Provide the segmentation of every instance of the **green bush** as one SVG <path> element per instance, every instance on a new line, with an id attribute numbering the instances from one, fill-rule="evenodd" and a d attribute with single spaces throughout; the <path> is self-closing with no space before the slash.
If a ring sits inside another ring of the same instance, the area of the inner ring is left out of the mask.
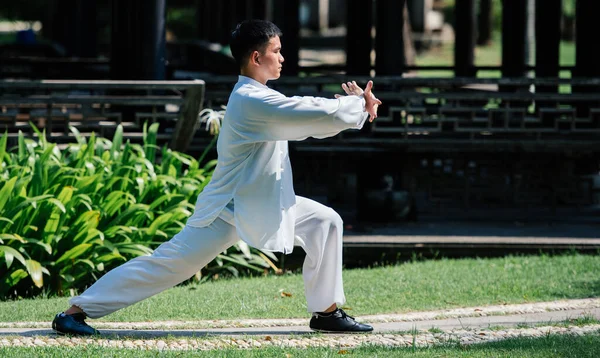
<path id="1" fill-rule="evenodd" d="M 118 127 L 112 141 L 92 135 L 88 141 L 72 128 L 78 141 L 62 149 L 45 139 L 45 134 L 37 131 L 39 140 L 26 139 L 19 131 L 18 145 L 7 152 L 7 135 L 0 137 L 0 298 L 30 296 L 42 292 L 61 295 L 84 289 L 109 270 L 133 257 L 150 254 L 155 247 L 180 231 L 193 210 L 196 197 L 208 182 L 217 161 L 211 161 L 201 167 L 199 162 L 190 156 L 163 148 L 159 164 L 157 156 L 156 136 L 158 125 L 154 124 L 148 128 L 144 127 L 144 145 L 123 143 L 122 127 Z M 222 272 L 234 275 L 252 272 L 263 272 L 271 267 L 275 268 L 273 254 L 251 250 L 245 243 L 240 243 L 221 255 L 203 270 L 210 275 Z"/>

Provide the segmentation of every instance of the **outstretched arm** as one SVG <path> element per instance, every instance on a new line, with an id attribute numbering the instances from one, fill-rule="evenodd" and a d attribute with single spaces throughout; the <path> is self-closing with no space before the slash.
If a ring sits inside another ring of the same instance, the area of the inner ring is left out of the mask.
<path id="1" fill-rule="evenodd" d="M 245 120 L 232 123 L 233 128 L 254 141 L 291 140 L 302 140 L 308 137 L 323 138 L 333 136 L 346 129 L 360 129 L 367 118 L 365 99 L 361 96 L 347 96 L 337 99 L 331 99 L 315 97 L 287 97 L 277 91 L 269 90 L 249 92 L 242 100 L 241 115 Z"/>

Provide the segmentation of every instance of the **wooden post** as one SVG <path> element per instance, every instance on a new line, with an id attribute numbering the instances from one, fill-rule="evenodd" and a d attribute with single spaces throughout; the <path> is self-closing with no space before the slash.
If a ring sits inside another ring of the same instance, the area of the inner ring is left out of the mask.
<path id="1" fill-rule="evenodd" d="M 96 57 L 97 53 L 96 43 L 97 27 L 96 21 L 97 17 L 96 1 L 64 0 L 55 0 L 50 3 L 52 11 L 50 27 L 47 33 L 51 39 L 61 44 L 66 49 L 68 56 L 79 57 Z"/>
<path id="2" fill-rule="evenodd" d="M 406 64 L 404 49 L 404 37 L 403 35 L 404 21 L 403 13 L 406 0 L 376 0 L 376 36 L 375 40 L 376 56 L 376 72 L 377 76 L 386 75 L 401 75 L 404 71 Z"/>
<path id="3" fill-rule="evenodd" d="M 196 15 L 197 27 L 198 31 L 197 35 L 199 39 L 208 41 L 210 29 L 210 12 L 211 0 L 197 0 L 196 6 Z"/>
<path id="4" fill-rule="evenodd" d="M 562 0 L 536 0 L 535 19 L 535 40 L 536 44 L 535 65 L 536 70 L 535 72 L 536 78 L 545 77 L 552 77 L 557 78 L 559 75 L 559 63 L 560 57 L 559 53 L 560 43 L 560 30 L 562 7 Z M 557 92 L 558 86 L 543 86 L 535 89 L 539 92 Z"/>
<path id="5" fill-rule="evenodd" d="M 251 15 L 250 18 L 254 19 L 258 19 L 265 20 L 268 18 L 267 15 L 268 11 L 267 10 L 267 0 L 247 0 L 250 1 L 250 11 Z"/>
<path id="6" fill-rule="evenodd" d="M 300 0 L 273 0 L 274 22 L 281 30 L 283 34 L 282 41 L 282 54 L 285 58 L 285 62 L 283 66 L 282 73 L 286 75 L 297 75 L 299 71 L 300 27 L 299 11 L 300 5 Z"/>
<path id="7" fill-rule="evenodd" d="M 113 14 L 111 44 L 111 75 L 113 79 L 134 80 L 165 80 L 165 18 L 166 0 L 113 0 L 112 5 Z"/>
<path id="8" fill-rule="evenodd" d="M 184 103 L 177 121 L 170 146 L 171 149 L 182 152 L 186 152 L 194 136 L 198 126 L 198 115 L 203 106 L 205 87 L 204 81 L 198 81 L 198 86 L 191 87 L 186 90 Z"/>
<path id="9" fill-rule="evenodd" d="M 474 0 L 456 0 L 455 7 L 455 38 L 454 65 L 456 76 L 470 77 L 476 75 L 474 64 L 475 34 L 475 7 Z"/>
<path id="10" fill-rule="evenodd" d="M 523 0 L 502 0 L 503 9 L 502 24 L 502 73 L 503 77 L 520 77 L 524 76 L 526 67 L 526 31 L 527 9 L 527 1 Z"/>
<path id="11" fill-rule="evenodd" d="M 598 48 L 598 34 L 594 30 L 597 26 L 597 15 L 600 10 L 600 3 L 596 0 L 577 0 L 576 5 L 576 62 L 574 74 L 573 78 L 581 78 L 596 77 L 600 76 L 600 51 Z M 581 102 L 578 106 L 578 116 L 586 118 L 589 114 L 589 108 L 594 104 L 587 102 Z M 579 87 L 573 86 L 573 92 L 584 93 L 599 90 L 591 86 Z"/>
<path id="12" fill-rule="evenodd" d="M 347 1 L 347 18 L 346 25 L 347 29 L 346 42 L 346 71 L 348 75 L 370 75 L 371 63 L 372 39 L 371 32 L 372 28 L 373 0 L 362 0 L 360 1 Z"/>
<path id="13" fill-rule="evenodd" d="M 480 0 L 478 19 L 478 23 L 477 44 L 481 46 L 487 46 L 491 40 L 492 28 L 492 7 L 491 0 Z"/>

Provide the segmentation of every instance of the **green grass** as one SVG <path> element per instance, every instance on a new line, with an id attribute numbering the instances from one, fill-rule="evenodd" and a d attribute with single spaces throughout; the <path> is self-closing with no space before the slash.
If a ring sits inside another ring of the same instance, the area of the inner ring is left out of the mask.
<path id="1" fill-rule="evenodd" d="M 452 66 L 454 63 L 454 43 L 446 43 L 428 51 L 418 54 L 415 60 L 417 66 Z M 477 46 L 475 49 L 475 66 L 497 66 L 501 65 L 502 57 L 501 34 L 496 34 L 491 42 L 489 46 Z M 559 52 L 559 64 L 563 66 L 571 66 L 575 65 L 575 42 L 561 41 Z M 418 75 L 422 77 L 453 77 L 453 71 L 419 71 Z M 498 78 L 502 76 L 500 71 L 478 71 L 478 77 Z M 531 57 L 535 58 L 535 50 L 533 47 Z"/>
<path id="2" fill-rule="evenodd" d="M 553 321 L 541 322 L 533 324 L 526 323 L 526 322 L 517 324 L 513 327 L 504 326 L 500 325 L 490 325 L 487 329 L 494 331 L 504 330 L 516 328 L 520 329 L 524 329 L 540 327 L 571 327 L 573 326 L 582 327 L 590 325 L 600 324 L 600 320 L 591 315 L 584 315 L 579 317 L 571 319 L 559 321 Z M 432 327 L 431 331 L 438 328 Z"/>
<path id="3" fill-rule="evenodd" d="M 16 41 L 16 37 L 15 33 L 0 33 L 0 44 L 11 43 L 12 43 Z"/>
<path id="4" fill-rule="evenodd" d="M 0 348 L 0 357 L 58 357 L 62 358 L 79 357 L 113 357 L 117 358 L 134 357 L 222 357 L 232 358 L 243 357 L 315 357 L 313 358 L 346 356 L 353 357 L 467 357 L 520 357 L 524 358 L 575 357 L 581 358 L 596 357 L 600 347 L 600 335 L 587 335 L 585 336 L 550 336 L 536 339 L 522 338 L 468 346 L 452 345 L 421 348 L 389 348 L 378 346 L 365 346 L 357 348 L 320 348 L 298 349 L 274 347 L 249 350 L 235 349 L 224 349 L 208 351 L 151 351 L 93 347 L 95 346 L 71 348 L 67 347 L 53 348 L 48 347 L 40 348 Z"/>
<path id="5" fill-rule="evenodd" d="M 571 254 L 558 256 L 530 256 L 487 259 L 471 259 L 412 262 L 394 266 L 365 269 L 345 270 L 344 275 L 348 313 L 355 315 L 394 313 L 485 305 L 547 301 L 561 299 L 597 297 L 600 293 L 600 256 Z M 298 273 L 290 275 L 224 280 L 174 288 L 106 317 L 107 321 L 144 321 L 255 318 L 278 318 L 307 317 L 302 278 Z M 54 297 L 0 302 L 0 322 L 31 321 L 49 321 L 55 312 L 67 309 L 67 297 Z M 292 297 L 282 297 L 282 291 L 290 293 Z"/>

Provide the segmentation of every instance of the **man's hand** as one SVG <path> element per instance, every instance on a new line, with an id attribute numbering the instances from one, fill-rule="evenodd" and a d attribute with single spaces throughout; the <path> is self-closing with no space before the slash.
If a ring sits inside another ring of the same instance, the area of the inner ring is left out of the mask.
<path id="1" fill-rule="evenodd" d="M 348 95 L 355 95 L 359 96 L 363 94 L 364 91 L 357 85 L 355 81 L 351 81 L 353 82 L 342 83 L 341 86 Z"/>
<path id="2" fill-rule="evenodd" d="M 367 111 L 370 116 L 369 121 L 372 122 L 377 116 L 377 112 L 378 106 L 383 103 L 378 99 L 375 96 L 372 92 L 373 82 L 371 79 L 367 84 L 364 91 L 365 107 L 365 111 Z"/>
<path id="3" fill-rule="evenodd" d="M 378 106 L 382 104 L 380 100 L 376 98 L 374 94 L 372 93 L 373 81 L 369 80 L 364 91 L 357 85 L 355 81 L 344 83 L 343 82 L 341 86 L 347 95 L 355 95 L 359 96 L 363 95 L 365 99 L 365 111 L 369 113 L 370 116 L 369 121 L 372 122 L 377 116 L 377 112 Z M 339 98 L 342 96 L 336 93 L 335 98 Z"/>

